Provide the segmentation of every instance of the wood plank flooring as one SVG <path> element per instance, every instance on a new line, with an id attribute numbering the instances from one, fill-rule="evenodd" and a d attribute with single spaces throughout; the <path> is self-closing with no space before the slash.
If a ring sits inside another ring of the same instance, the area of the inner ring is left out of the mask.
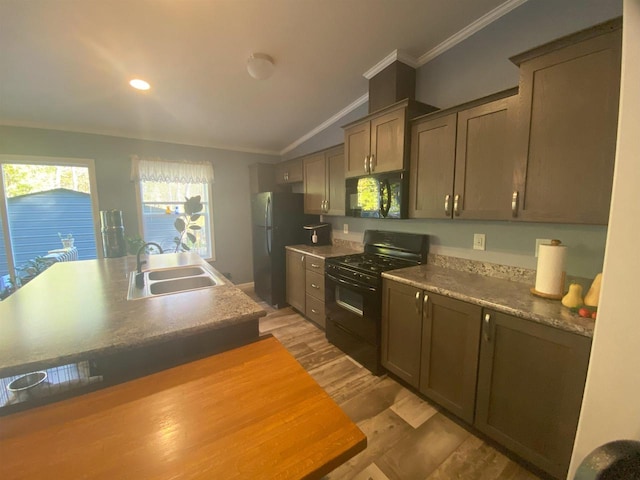
<path id="1" fill-rule="evenodd" d="M 344 479 L 365 480 L 533 480 L 542 478 L 531 472 L 476 436 L 433 405 L 416 395 L 388 376 L 376 377 L 325 340 L 324 332 L 290 308 L 275 310 L 254 296 L 251 283 L 238 286 L 262 305 L 270 313 L 260 321 L 260 333 L 274 335 L 365 433 L 368 439 L 368 446 L 364 451 L 326 476 L 324 480 Z"/>

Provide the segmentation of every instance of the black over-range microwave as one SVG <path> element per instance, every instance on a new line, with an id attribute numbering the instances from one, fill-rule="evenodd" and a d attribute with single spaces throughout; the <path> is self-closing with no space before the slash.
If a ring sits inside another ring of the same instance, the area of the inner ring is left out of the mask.
<path id="1" fill-rule="evenodd" d="M 407 218 L 408 193 L 407 176 L 406 172 L 398 171 L 386 173 L 346 179 L 346 215 L 355 217 L 372 218 Z"/>

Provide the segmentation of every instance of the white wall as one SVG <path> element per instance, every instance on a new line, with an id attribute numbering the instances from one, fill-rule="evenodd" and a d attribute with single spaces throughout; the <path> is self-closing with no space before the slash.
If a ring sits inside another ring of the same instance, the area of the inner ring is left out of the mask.
<path id="1" fill-rule="evenodd" d="M 640 255 L 638 251 L 638 236 L 640 232 L 640 138 L 640 9 L 640 0 L 624 0 L 622 76 L 617 153 L 611 210 L 604 264 L 602 289 L 583 404 L 568 478 L 572 478 L 577 467 L 586 455 L 598 446 L 613 440 L 626 439 L 640 440 L 640 316 L 635 310 L 640 289 Z"/>

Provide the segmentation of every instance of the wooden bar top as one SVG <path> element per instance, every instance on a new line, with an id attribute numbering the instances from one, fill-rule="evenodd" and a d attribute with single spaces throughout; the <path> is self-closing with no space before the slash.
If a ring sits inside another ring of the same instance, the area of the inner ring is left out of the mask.
<path id="1" fill-rule="evenodd" d="M 367 439 L 362 432 L 275 338 L 269 337 L 252 344 L 98 391 L 0 418 L 0 479 L 54 478 L 58 480 L 83 478 L 100 479 L 285 479 L 320 478 L 365 448 Z"/>

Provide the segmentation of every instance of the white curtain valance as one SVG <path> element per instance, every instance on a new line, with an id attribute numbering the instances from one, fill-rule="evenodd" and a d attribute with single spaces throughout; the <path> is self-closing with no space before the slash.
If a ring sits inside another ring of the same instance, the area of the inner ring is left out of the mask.
<path id="1" fill-rule="evenodd" d="M 182 183 L 213 183 L 214 179 L 213 167 L 211 163 L 203 162 L 175 161 L 170 161 L 157 158 L 142 158 L 132 154 L 131 158 L 132 162 L 131 181 L 177 182 Z"/>

